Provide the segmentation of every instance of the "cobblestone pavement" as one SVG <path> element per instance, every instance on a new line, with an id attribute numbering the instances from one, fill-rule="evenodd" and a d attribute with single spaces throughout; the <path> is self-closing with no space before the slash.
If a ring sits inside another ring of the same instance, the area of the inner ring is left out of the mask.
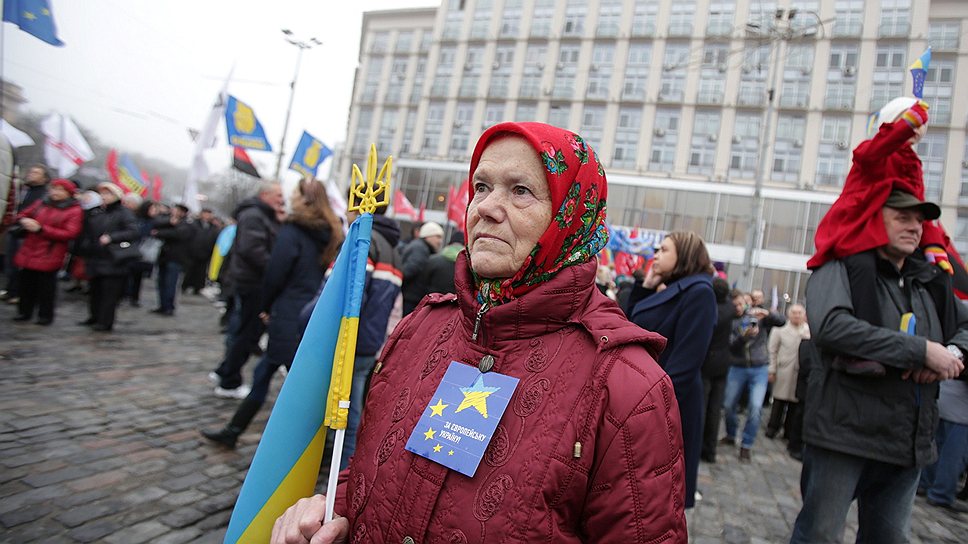
<path id="1" fill-rule="evenodd" d="M 56 322 L 50 327 L 10 322 L 15 309 L 5 304 L 0 311 L 0 543 L 106 542 L 111 543 L 221 543 L 232 507 L 269 410 L 263 410 L 234 452 L 216 448 L 201 440 L 197 429 L 224 424 L 238 402 L 213 398 L 206 376 L 223 354 L 215 309 L 201 297 L 181 297 L 176 317 L 167 318 L 148 313 L 146 308 L 121 307 L 114 334 L 95 333 L 74 323 L 86 317 L 84 302 L 79 296 L 62 295 Z M 705 497 L 688 516 L 691 540 L 697 543 L 786 543 L 799 506 L 798 482 L 800 465 L 785 454 L 782 442 L 760 437 L 751 464 L 739 464 L 734 452 L 721 449 L 717 465 L 702 464 L 699 485 Z M 968 542 L 968 516 L 958 518 L 916 499 L 913 525 L 915 543 Z M 146 286 L 144 301 L 154 300 Z"/>

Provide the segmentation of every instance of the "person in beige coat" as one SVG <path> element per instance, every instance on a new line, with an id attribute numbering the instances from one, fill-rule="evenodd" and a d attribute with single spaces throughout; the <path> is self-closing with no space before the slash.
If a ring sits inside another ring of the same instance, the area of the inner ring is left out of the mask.
<path id="1" fill-rule="evenodd" d="M 773 386 L 773 397 L 774 401 L 766 433 L 767 437 L 774 438 L 782 425 L 784 429 L 784 437 L 789 438 L 791 418 L 786 416 L 791 404 L 798 402 L 795 392 L 799 366 L 799 348 L 801 340 L 810 338 L 809 326 L 806 322 L 806 313 L 803 305 L 793 304 L 787 311 L 787 323 L 781 327 L 775 327 L 770 333 L 768 344 L 769 361 L 768 380 Z"/>

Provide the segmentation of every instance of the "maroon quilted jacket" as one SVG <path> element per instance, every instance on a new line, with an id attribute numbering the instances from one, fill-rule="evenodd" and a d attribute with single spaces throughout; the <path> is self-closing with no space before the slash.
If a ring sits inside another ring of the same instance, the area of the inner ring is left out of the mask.
<path id="1" fill-rule="evenodd" d="M 456 295 L 430 295 L 393 331 L 373 377 L 354 458 L 341 477 L 336 512 L 349 518 L 351 542 L 402 542 L 408 535 L 415 543 L 604 542 L 638 543 L 687 542 L 683 503 L 684 470 L 678 410 L 671 381 L 655 362 L 666 340 L 628 322 L 618 307 L 595 288 L 596 262 L 567 267 L 548 282 L 519 299 L 485 312 L 477 341 L 471 339 L 478 310 L 464 252 L 456 262 Z M 487 353 L 495 358 L 494 371 L 521 379 L 473 479 L 404 450 L 404 445 L 452 359 L 475 367 Z"/>
<path id="2" fill-rule="evenodd" d="M 42 228 L 39 232 L 27 234 L 20 249 L 14 257 L 14 262 L 17 267 L 36 271 L 49 272 L 58 270 L 63 266 L 69 242 L 78 237 L 82 230 L 83 212 L 75 199 L 68 200 L 56 203 L 45 200 L 36 202 L 18 215 L 17 219 L 25 217 L 33 218 L 41 224 Z"/>

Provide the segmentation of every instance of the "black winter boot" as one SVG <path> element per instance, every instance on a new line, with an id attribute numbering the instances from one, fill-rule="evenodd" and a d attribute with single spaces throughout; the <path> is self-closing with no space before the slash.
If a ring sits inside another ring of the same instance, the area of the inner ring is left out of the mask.
<path id="1" fill-rule="evenodd" d="M 243 433 L 260 409 L 263 403 L 252 399 L 246 398 L 242 402 L 227 426 L 218 431 L 202 430 L 201 434 L 206 438 L 234 450 L 239 436 Z"/>

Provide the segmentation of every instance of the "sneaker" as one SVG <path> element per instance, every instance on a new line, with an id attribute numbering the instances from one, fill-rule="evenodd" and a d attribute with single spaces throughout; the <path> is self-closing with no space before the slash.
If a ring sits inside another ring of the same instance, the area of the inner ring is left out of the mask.
<path id="1" fill-rule="evenodd" d="M 221 377 L 214 371 L 212 371 L 207 374 L 208 379 L 212 384 L 213 385 L 218 386 L 221 381 Z"/>
<path id="2" fill-rule="evenodd" d="M 736 444 L 735 439 L 731 437 L 727 436 L 720 439 L 719 444 L 720 445 L 731 446 L 735 446 Z"/>
<path id="3" fill-rule="evenodd" d="M 209 430 L 201 430 L 200 432 L 205 438 L 230 449 L 235 449 L 237 441 L 239 435 L 226 428 L 217 431 Z"/>
<path id="4" fill-rule="evenodd" d="M 246 398 L 251 390 L 250 386 L 243 384 L 236 388 L 232 389 L 228 389 L 217 386 L 214 389 L 214 396 L 221 398 L 236 399 L 240 400 Z"/>
<path id="5" fill-rule="evenodd" d="M 701 492 L 697 489 L 694 493 L 694 500 L 695 502 L 699 502 L 703 500 L 703 496 Z"/>
<path id="6" fill-rule="evenodd" d="M 739 451 L 738 457 L 741 462 L 750 463 L 751 461 L 751 451 L 749 448 L 741 447 Z"/>

